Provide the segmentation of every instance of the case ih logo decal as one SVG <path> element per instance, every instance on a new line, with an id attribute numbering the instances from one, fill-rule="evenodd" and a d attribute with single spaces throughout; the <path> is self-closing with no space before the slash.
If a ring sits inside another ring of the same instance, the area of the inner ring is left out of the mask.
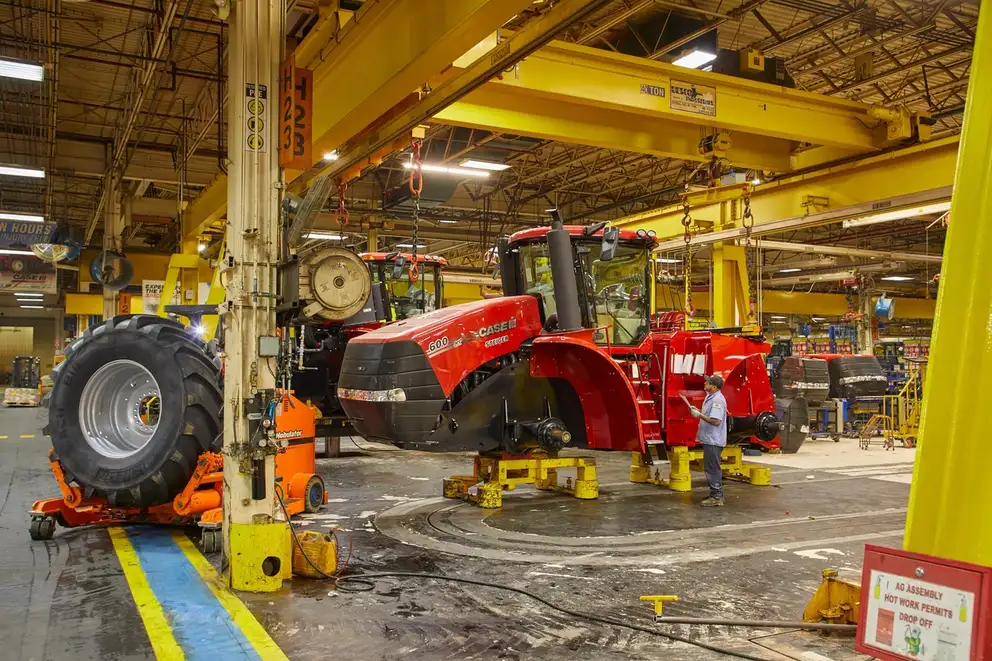
<path id="1" fill-rule="evenodd" d="M 445 336 L 430 341 L 427 346 L 427 356 L 435 356 L 451 348 L 456 348 L 463 345 L 467 341 L 472 341 L 477 339 L 492 338 L 485 341 L 484 346 L 490 347 L 505 343 L 509 341 L 508 335 L 503 335 L 499 337 L 491 337 L 498 334 L 517 328 L 517 318 L 513 317 L 504 321 L 481 327 L 473 331 L 469 331 L 460 337 L 452 340 Z"/>
<path id="2" fill-rule="evenodd" d="M 515 317 L 508 320 L 481 328 L 474 332 L 475 337 L 482 338 L 516 328 L 517 324 L 517 320 Z"/>

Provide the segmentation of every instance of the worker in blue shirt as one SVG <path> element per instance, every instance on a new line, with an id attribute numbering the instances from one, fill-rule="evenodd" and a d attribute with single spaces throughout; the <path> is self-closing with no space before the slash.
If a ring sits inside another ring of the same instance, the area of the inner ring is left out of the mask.
<path id="1" fill-rule="evenodd" d="M 700 421 L 697 430 L 696 441 L 702 446 L 704 455 L 704 468 L 709 484 L 709 497 L 700 502 L 703 507 L 720 507 L 724 505 L 721 462 L 722 449 L 727 445 L 727 403 L 721 391 L 724 381 L 718 374 L 705 377 L 704 389 L 707 394 L 701 408 L 690 407 L 690 414 Z"/>

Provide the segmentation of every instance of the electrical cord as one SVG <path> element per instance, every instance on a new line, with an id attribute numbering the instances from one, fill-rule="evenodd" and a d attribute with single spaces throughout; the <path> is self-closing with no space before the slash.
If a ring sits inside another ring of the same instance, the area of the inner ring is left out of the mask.
<path id="1" fill-rule="evenodd" d="M 292 536 L 303 557 L 312 568 L 341 592 L 369 592 L 375 590 L 376 584 L 374 579 L 387 578 L 413 578 L 445 581 L 512 592 L 536 601 L 553 610 L 577 619 L 638 631 L 673 641 L 687 644 L 721 654 L 750 661 L 768 661 L 764 658 L 720 647 L 686 637 L 640 625 L 621 621 L 567 608 L 554 603 L 534 593 L 524 589 L 496 583 L 439 574 L 416 572 L 373 572 L 350 575 L 334 575 L 326 573 L 313 562 L 300 542 L 296 529 L 292 522 L 284 501 L 281 485 L 276 484 L 276 494 Z M 349 544 L 349 560 L 351 554 Z"/>

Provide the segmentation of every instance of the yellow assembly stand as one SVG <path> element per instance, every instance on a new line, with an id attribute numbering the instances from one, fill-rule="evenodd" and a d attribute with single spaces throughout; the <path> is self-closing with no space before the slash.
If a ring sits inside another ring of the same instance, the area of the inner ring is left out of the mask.
<path id="1" fill-rule="evenodd" d="M 443 480 L 443 493 L 445 498 L 460 498 L 486 509 L 500 508 L 502 504 L 502 494 L 504 490 L 511 491 L 519 484 L 534 484 L 537 489 L 564 492 L 580 499 L 598 499 L 598 487 L 595 460 L 587 457 L 574 457 L 538 456 L 525 458 L 515 457 L 478 455 L 475 459 L 473 476 L 455 475 Z M 577 471 L 575 481 L 568 477 L 564 486 L 558 484 L 557 470 L 562 468 L 573 468 Z M 477 494 L 470 493 L 469 489 L 478 484 Z"/>
<path id="2" fill-rule="evenodd" d="M 656 467 L 652 475 L 652 466 L 646 463 L 643 453 L 633 452 L 630 470 L 630 482 L 645 483 L 669 487 L 672 491 L 685 492 L 691 491 L 691 470 L 703 471 L 703 450 L 678 446 L 668 450 L 668 457 L 670 464 L 670 473 L 667 479 L 661 477 L 660 470 Z M 747 480 L 751 485 L 766 486 L 771 483 L 771 473 L 768 467 L 742 463 L 742 449 L 739 445 L 723 448 L 721 466 L 724 476 L 733 479 Z"/>

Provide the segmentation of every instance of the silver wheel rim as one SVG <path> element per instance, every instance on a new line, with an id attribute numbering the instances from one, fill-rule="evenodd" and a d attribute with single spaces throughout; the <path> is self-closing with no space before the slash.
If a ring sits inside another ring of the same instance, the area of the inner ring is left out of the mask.
<path id="1" fill-rule="evenodd" d="M 160 416 L 161 392 L 158 384 L 150 372 L 137 362 L 129 360 L 115 360 L 102 366 L 92 375 L 83 388 L 79 404 L 79 417 L 82 433 L 87 444 L 102 456 L 116 459 L 129 457 L 137 453 L 149 443 L 157 428 Z"/>

